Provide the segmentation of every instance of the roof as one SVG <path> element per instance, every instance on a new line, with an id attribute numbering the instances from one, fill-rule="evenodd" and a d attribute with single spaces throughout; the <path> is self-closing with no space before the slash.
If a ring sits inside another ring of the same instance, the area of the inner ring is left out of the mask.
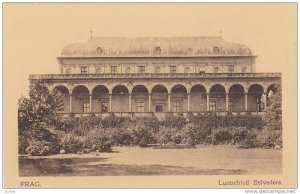
<path id="1" fill-rule="evenodd" d="M 252 56 L 252 53 L 250 49 L 244 45 L 237 43 L 233 43 L 226 41 L 220 36 L 204 36 L 199 37 L 139 37 L 135 38 L 115 37 L 92 37 L 85 43 L 76 43 L 66 46 L 61 53 L 61 57 L 160 57 L 177 56 L 182 57 L 187 56 Z"/>

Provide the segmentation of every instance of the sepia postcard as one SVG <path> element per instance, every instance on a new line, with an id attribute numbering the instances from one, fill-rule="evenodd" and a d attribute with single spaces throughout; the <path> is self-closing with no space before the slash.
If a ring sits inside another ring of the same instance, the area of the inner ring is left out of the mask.
<path id="1" fill-rule="evenodd" d="M 24 188 L 28 189 L 53 188 L 203 188 L 226 189 L 233 188 L 256 189 L 297 189 L 297 3 L 3 3 L 3 10 L 3 159 L 3 187 L 7 189 Z"/>

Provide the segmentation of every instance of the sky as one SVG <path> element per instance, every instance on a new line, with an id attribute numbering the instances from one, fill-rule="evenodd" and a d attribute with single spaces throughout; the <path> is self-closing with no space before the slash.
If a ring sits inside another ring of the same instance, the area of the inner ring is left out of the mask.
<path id="1" fill-rule="evenodd" d="M 253 54 L 258 56 L 256 62 L 256 72 L 283 72 L 285 68 L 296 66 L 296 4 L 246 3 L 223 4 L 193 3 L 186 4 L 182 3 L 151 3 L 142 3 L 138 4 L 130 3 L 116 4 L 102 3 L 95 4 L 45 3 L 38 3 L 14 4 L 4 3 L 3 19 L 4 47 L 3 53 L 4 61 L 4 81 L 13 80 L 10 86 L 18 98 L 22 95 L 26 95 L 28 90 L 28 80 L 29 74 L 51 74 L 60 73 L 57 59 L 62 49 L 70 43 L 79 42 L 86 42 L 90 36 L 90 30 L 94 31 L 92 36 L 120 36 L 124 37 L 149 36 L 218 36 L 222 30 L 222 35 L 225 40 L 243 44 L 251 48 Z"/>

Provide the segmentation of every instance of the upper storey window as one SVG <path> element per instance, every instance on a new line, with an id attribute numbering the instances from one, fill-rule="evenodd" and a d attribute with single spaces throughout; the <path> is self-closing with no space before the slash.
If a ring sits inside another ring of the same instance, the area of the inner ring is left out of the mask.
<path id="1" fill-rule="evenodd" d="M 243 66 L 245 67 L 242 67 L 242 73 L 246 73 L 247 71 L 247 66 Z"/>
<path id="2" fill-rule="evenodd" d="M 176 73 L 176 66 L 170 66 L 170 73 Z"/>
<path id="3" fill-rule="evenodd" d="M 229 65 L 228 68 L 228 73 L 234 73 L 234 65 Z"/>
<path id="4" fill-rule="evenodd" d="M 213 49 L 213 53 L 216 54 L 218 54 L 220 51 L 219 47 L 214 47 Z"/>
<path id="5" fill-rule="evenodd" d="M 138 73 L 145 73 L 145 66 L 138 66 Z"/>
<path id="6" fill-rule="evenodd" d="M 214 69 L 214 73 L 219 73 L 219 67 L 215 67 Z"/>
<path id="7" fill-rule="evenodd" d="M 156 47 L 155 50 L 156 55 L 157 54 L 161 54 L 161 48 L 160 47 Z"/>
<path id="8" fill-rule="evenodd" d="M 82 66 L 81 69 L 81 74 L 87 74 L 88 73 L 88 69 L 87 66 Z"/>
<path id="9" fill-rule="evenodd" d="M 117 72 L 117 66 L 111 66 L 111 72 L 112 74 L 116 74 Z"/>
<path id="10" fill-rule="evenodd" d="M 101 74 L 102 73 L 102 69 L 101 68 L 97 68 L 96 70 L 96 74 Z"/>

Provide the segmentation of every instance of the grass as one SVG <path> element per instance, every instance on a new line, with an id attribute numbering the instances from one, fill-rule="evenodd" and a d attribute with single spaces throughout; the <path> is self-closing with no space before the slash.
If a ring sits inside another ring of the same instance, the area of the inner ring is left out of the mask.
<path id="1" fill-rule="evenodd" d="M 233 146 L 199 146 L 195 148 L 185 149 L 159 149 L 132 147 L 120 147 L 114 148 L 114 152 L 110 153 L 90 154 L 79 155 L 75 154 L 56 155 L 39 157 L 33 156 L 20 156 L 19 161 L 19 176 L 113 176 L 146 175 L 229 175 L 252 174 L 280 174 L 282 170 L 281 150 L 251 149 L 238 149 Z"/>

